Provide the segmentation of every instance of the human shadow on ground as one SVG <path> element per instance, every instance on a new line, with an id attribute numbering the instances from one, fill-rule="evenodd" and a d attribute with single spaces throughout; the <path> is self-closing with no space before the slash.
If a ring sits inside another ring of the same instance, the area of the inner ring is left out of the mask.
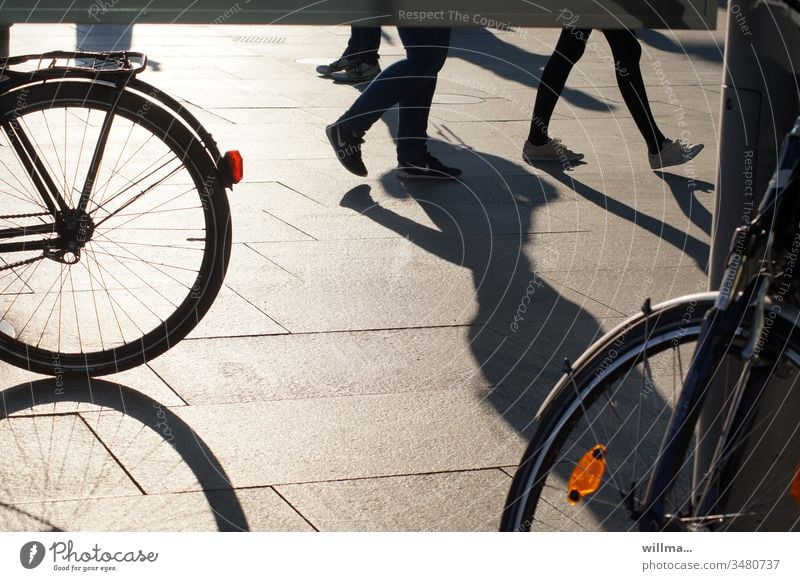
<path id="1" fill-rule="evenodd" d="M 26 530 L 33 526 L 50 530 L 72 527 L 68 517 L 61 528 L 47 519 L 49 502 L 87 499 L 99 485 L 100 477 L 121 469 L 140 491 L 142 500 L 148 494 L 120 460 L 138 442 L 152 446 L 144 453 L 155 454 L 154 466 L 164 478 L 184 465 L 190 469 L 205 499 L 200 518 L 206 521 L 211 515 L 219 531 L 247 531 L 249 527 L 242 507 L 225 471 L 211 450 L 183 420 L 164 405 L 138 391 L 117 383 L 98 379 L 68 380 L 57 378 L 23 383 L 0 392 L 3 404 L 0 414 L 0 433 L 7 455 L 14 449 L 29 462 L 19 468 L 14 476 L 4 475 L 0 480 L 0 529 L 7 531 L 14 521 L 26 523 Z M 102 430 L 113 441 L 105 440 L 95 429 L 109 411 L 122 413 L 115 428 Z M 141 425 L 137 434 L 126 440 L 122 449 L 113 440 L 123 432 L 127 436 L 131 430 L 122 424 L 132 418 Z M 170 513 L 159 513 L 159 525 L 177 529 L 184 523 L 172 520 Z M 26 496 L 31 490 L 57 496 L 32 500 Z M 161 446 L 172 447 L 180 459 L 173 459 L 174 452 L 161 450 Z M 109 528 L 126 527 L 125 523 L 109 523 Z M 134 514 L 131 524 L 139 521 L 143 516 Z M 56 513 L 52 519 L 62 521 L 65 517 Z M 98 477 L 95 482 L 85 482 L 93 474 Z M 26 469 L 32 471 L 27 481 L 23 475 Z M 39 503 L 43 506 L 41 514 L 35 514 Z M 29 424 L 27 429 L 20 426 L 24 422 Z M 75 486 L 81 492 L 75 497 Z M 85 506 L 85 500 L 74 509 Z M 21 496 L 25 502 L 13 500 Z M 67 439 L 60 442 L 58 435 Z"/>
<path id="2" fill-rule="evenodd" d="M 676 201 L 686 217 L 706 234 L 711 235 L 713 215 L 697 200 L 696 191 L 708 193 L 715 191 L 714 184 L 705 181 L 661 171 L 653 172 L 668 185 Z"/>
<path id="3" fill-rule="evenodd" d="M 566 172 L 559 163 L 544 163 L 538 168 L 547 175 L 561 183 L 584 199 L 594 204 L 605 211 L 625 219 L 656 236 L 689 256 L 701 270 L 706 271 L 708 260 L 709 248 L 708 244 L 680 229 L 614 198 L 578 180 L 572 172 Z M 707 224 L 709 217 L 708 212 L 698 204 L 687 204 L 678 190 L 682 177 L 664 178 L 672 189 L 683 211 L 692 222 L 706 225 L 701 229 L 710 228 Z M 704 186 L 711 186 L 706 182 L 701 182 Z"/>
<path id="4" fill-rule="evenodd" d="M 539 54 L 527 51 L 503 39 L 501 35 L 510 33 L 502 33 L 498 35 L 485 28 L 471 28 L 463 29 L 455 28 L 453 32 L 448 59 L 459 59 L 488 70 L 493 74 L 504 79 L 513 81 L 525 87 L 539 89 L 542 71 L 553 51 L 542 43 L 542 47 L 545 53 Z M 598 98 L 582 90 L 566 85 L 561 93 L 561 98 L 575 106 L 591 111 L 614 111 L 617 106 L 613 103 Z M 525 98 L 532 111 L 536 95 L 533 91 Z M 474 86 L 469 79 L 465 79 L 464 84 L 470 87 Z M 485 87 L 484 92 L 492 94 L 492 87 Z M 451 76 L 450 81 L 459 82 Z M 580 60 L 575 66 L 580 67 Z"/>
<path id="5" fill-rule="evenodd" d="M 465 322 L 471 354 L 486 383 L 486 392 L 480 394 L 508 424 L 528 438 L 533 434 L 535 413 L 562 373 L 564 357 L 573 361 L 603 333 L 602 322 L 612 326 L 622 320 L 622 314 L 558 282 L 574 268 L 591 276 L 593 266 L 580 261 L 580 248 L 558 243 L 559 221 L 548 217 L 551 204 L 559 203 L 559 191 L 544 175 L 535 175 L 505 159 L 466 148 L 454 154 L 453 147 L 434 142 L 431 147 L 439 158 L 468 169 L 462 181 L 436 183 L 398 179 L 393 172 L 383 176 L 380 183 L 392 199 L 377 204 L 368 185 L 357 186 L 346 193 L 341 203 L 407 240 L 433 256 L 470 271 L 475 289 L 469 305 L 452 304 L 443 296 L 436 302 L 460 313 L 475 312 Z M 614 394 L 626 413 L 636 405 L 637 387 L 644 384 L 638 371 L 625 375 L 630 388 Z M 654 392 L 647 401 L 662 422 L 670 416 L 667 402 Z M 565 483 L 574 465 L 561 461 L 553 470 Z M 418 205 L 432 225 L 407 217 L 417 212 L 413 205 Z M 597 427 L 609 434 L 619 433 L 606 417 Z M 616 449 L 626 451 L 613 460 L 615 466 L 629 458 L 625 442 Z M 572 227 L 566 224 L 563 233 L 567 241 L 575 237 Z M 642 302 L 650 289 L 627 289 L 630 294 L 642 293 Z M 602 506 L 595 516 L 598 522 L 607 524 Z M 593 514 L 599 505 L 588 505 Z"/>
<path id="6" fill-rule="evenodd" d="M 621 317 L 620 313 L 557 283 L 550 274 L 574 269 L 577 249 L 557 247 L 546 240 L 547 234 L 559 228 L 547 215 L 548 205 L 558 200 L 558 192 L 548 181 L 525 171 L 508 160 L 482 152 L 464 149 L 457 156 L 459 165 L 469 167 L 469 177 L 460 182 L 436 183 L 408 180 L 400 181 L 392 172 L 382 177 L 382 185 L 391 197 L 417 203 L 435 227 L 419 223 L 403 215 L 400 203 L 397 210 L 375 202 L 368 186 L 359 186 L 346 193 L 341 203 L 410 241 L 427 252 L 452 264 L 468 269 L 472 274 L 477 312 L 468 323 L 469 347 L 490 391 L 486 398 L 517 431 L 528 433 L 534 413 L 561 373 L 563 357 L 576 358 L 602 333 L 598 318 Z M 453 160 L 453 148 L 437 142 L 432 148 L 440 158 Z M 469 311 L 468 306 L 458 305 L 455 310 Z"/>

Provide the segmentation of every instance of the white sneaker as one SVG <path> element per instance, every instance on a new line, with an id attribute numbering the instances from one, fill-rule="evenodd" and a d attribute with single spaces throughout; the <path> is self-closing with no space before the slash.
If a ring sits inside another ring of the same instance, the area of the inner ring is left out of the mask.
<path id="1" fill-rule="evenodd" d="M 524 145 L 522 154 L 523 160 L 529 163 L 540 161 L 573 162 L 583 159 L 584 154 L 574 152 L 565 147 L 560 140 L 552 138 L 545 144 L 538 146 L 534 145 L 526 140 Z"/>
<path id="2" fill-rule="evenodd" d="M 649 161 L 651 169 L 657 169 L 670 166 L 679 165 L 687 162 L 697 156 L 703 148 L 704 144 L 696 144 L 692 145 L 684 142 L 679 139 L 674 141 L 666 139 L 662 147 L 661 151 L 655 154 L 648 154 Z"/>

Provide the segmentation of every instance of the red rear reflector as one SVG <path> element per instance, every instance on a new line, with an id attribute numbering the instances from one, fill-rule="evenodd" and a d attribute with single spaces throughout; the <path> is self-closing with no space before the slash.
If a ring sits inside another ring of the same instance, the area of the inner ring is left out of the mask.
<path id="1" fill-rule="evenodd" d="M 235 184 L 239 183 L 243 177 L 243 158 L 238 150 L 233 150 L 225 152 L 224 159 L 228 166 L 232 183 Z"/>
<path id="2" fill-rule="evenodd" d="M 800 465 L 799 463 L 792 482 L 791 489 L 791 495 L 799 505 L 800 503 Z"/>

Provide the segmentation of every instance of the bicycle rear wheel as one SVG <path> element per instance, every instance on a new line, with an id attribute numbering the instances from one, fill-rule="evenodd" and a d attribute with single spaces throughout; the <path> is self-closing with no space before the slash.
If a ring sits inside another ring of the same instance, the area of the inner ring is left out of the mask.
<path id="1" fill-rule="evenodd" d="M 157 356 L 184 337 L 206 312 L 220 289 L 230 254 L 230 216 L 226 197 L 214 163 L 193 130 L 159 102 L 155 88 L 149 94 L 136 89 L 135 81 L 119 94 L 112 83 L 79 79 L 35 83 L 0 95 L 0 106 L 25 135 L 71 212 L 68 216 L 45 205 L 29 171 L 12 146 L 9 131 L 0 132 L 0 230 L 27 229 L 11 241 L 30 243 L 31 250 L 0 253 L 0 359 L 36 372 L 57 375 L 83 374 L 102 375 L 131 368 Z M 87 207 L 78 207 L 104 120 L 115 102 L 116 108 Z M 70 218 L 85 240 L 78 260 L 41 248 L 64 235 L 64 225 Z"/>
<path id="2" fill-rule="evenodd" d="M 708 293 L 660 304 L 646 320 L 642 315 L 611 332 L 583 355 L 556 386 L 537 415 L 538 427 L 515 475 L 503 515 L 502 531 L 637 531 L 645 492 L 674 406 L 691 363 L 704 316 L 712 306 L 716 294 Z M 722 487 L 727 503 L 716 519 L 697 518 L 694 511 L 701 491 L 694 474 L 696 438 L 691 444 L 666 498 L 666 530 L 719 529 L 727 530 L 796 529 L 800 520 L 800 511 L 789 495 L 797 457 L 787 464 L 778 462 L 773 454 L 765 454 L 763 434 L 782 430 L 775 419 L 777 400 L 763 396 L 760 410 L 744 440 L 745 460 L 733 473 L 732 481 Z M 769 387 L 772 394 L 786 392 L 785 376 L 793 387 L 794 379 L 788 368 L 797 369 L 800 351 L 791 323 L 779 318 L 772 327 L 771 340 L 775 362 Z M 717 377 L 728 385 L 736 381 L 741 369 L 733 355 L 724 357 L 717 369 Z M 772 459 L 758 478 L 746 477 L 748 467 L 769 455 Z M 787 447 L 797 436 L 779 434 Z"/>

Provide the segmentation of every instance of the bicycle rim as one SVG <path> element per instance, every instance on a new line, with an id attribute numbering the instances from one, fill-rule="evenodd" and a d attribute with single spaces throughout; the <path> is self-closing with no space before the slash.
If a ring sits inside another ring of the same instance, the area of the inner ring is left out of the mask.
<path id="1" fill-rule="evenodd" d="M 184 336 L 198 321 L 217 293 L 227 261 L 225 234 L 228 219 L 223 192 L 216 182 L 216 172 L 190 131 L 153 100 L 137 93 L 122 93 L 85 213 L 75 217 L 88 238 L 75 264 L 56 256 L 43 257 L 42 249 L 0 255 L 0 355 L 35 371 L 57 374 L 88 371 L 94 375 L 118 371 L 153 357 Z M 3 96 L 4 107 L 13 107 L 15 121 L 30 139 L 38 156 L 70 208 L 76 209 L 104 119 L 115 97 L 113 88 L 99 83 L 64 82 L 37 85 Z M 3 131 L 0 144 L 0 229 L 39 226 L 56 222 Z M 24 237 L 21 241 L 53 240 L 57 233 L 46 232 Z"/>
<path id="2" fill-rule="evenodd" d="M 713 295 L 708 294 L 658 307 L 646 321 L 641 317 L 603 339 L 560 381 L 538 415 L 538 427 L 514 479 L 504 512 L 503 531 L 615 531 L 638 530 L 645 490 L 698 339 L 702 317 L 712 305 Z M 703 484 L 695 475 L 696 434 L 667 495 L 663 530 L 752 530 L 797 527 L 797 507 L 786 517 L 793 469 L 773 462 L 765 475 L 738 492 L 734 482 L 721 486 L 727 504 L 719 504 L 720 514 L 699 518 L 694 512 Z M 746 459 L 764 461 L 762 434 L 767 427 L 776 432 L 781 424 L 773 421 L 775 411 L 764 405 L 745 440 L 745 462 L 729 475 L 737 482 L 752 481 Z M 791 326 L 784 321 L 775 327 L 775 341 L 783 346 L 777 359 L 797 367 L 796 340 L 788 341 Z M 742 370 L 729 357 L 717 367 L 717 377 L 731 386 Z M 769 382 L 773 393 L 784 393 L 787 387 L 777 380 Z M 717 433 L 703 435 L 706 445 L 715 446 Z M 761 454 L 753 452 L 761 444 Z M 774 524 L 779 516 L 784 523 Z"/>

